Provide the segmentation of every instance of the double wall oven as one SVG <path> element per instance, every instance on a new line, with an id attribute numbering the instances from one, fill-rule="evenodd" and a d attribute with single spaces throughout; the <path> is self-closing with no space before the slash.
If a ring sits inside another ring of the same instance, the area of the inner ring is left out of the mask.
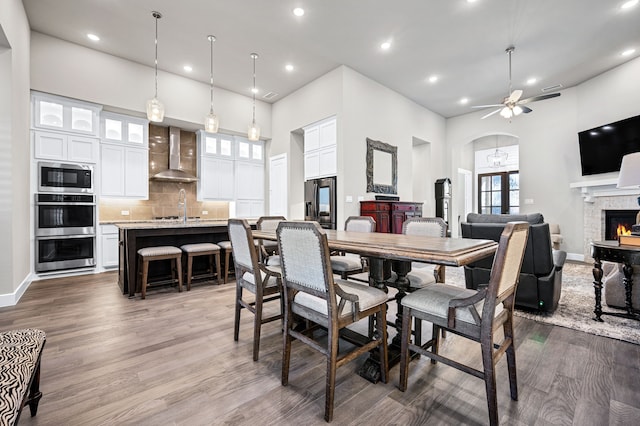
<path id="1" fill-rule="evenodd" d="M 38 162 L 38 191 L 35 195 L 35 272 L 45 272 L 90 267 L 95 267 L 96 263 L 95 253 L 96 249 L 96 204 L 93 192 L 93 167 L 86 165 Z"/>

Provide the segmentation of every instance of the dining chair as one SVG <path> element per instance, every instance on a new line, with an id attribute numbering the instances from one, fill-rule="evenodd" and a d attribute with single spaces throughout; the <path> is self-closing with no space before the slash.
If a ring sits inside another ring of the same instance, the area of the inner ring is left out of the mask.
<path id="1" fill-rule="evenodd" d="M 402 229 L 402 233 L 406 235 L 416 235 L 436 237 L 446 237 L 448 226 L 446 222 L 440 217 L 416 217 L 406 220 L 403 224 Z M 443 265 L 433 265 L 417 262 L 412 262 L 411 267 L 411 271 L 407 274 L 410 284 L 410 290 L 424 287 L 425 285 L 437 282 L 444 282 L 444 272 L 445 270 Z"/>
<path id="2" fill-rule="evenodd" d="M 381 367 L 381 380 L 386 383 L 388 378 L 386 309 L 387 295 L 382 291 L 373 287 L 334 278 L 331 267 L 329 250 L 326 235 L 316 222 L 291 222 L 283 221 L 278 225 L 277 233 L 282 265 L 283 288 L 285 297 L 284 342 L 282 364 L 282 385 L 287 387 L 289 378 L 289 369 L 292 341 L 296 339 L 318 351 L 326 357 L 325 420 L 330 423 L 333 416 L 334 398 L 337 368 L 379 346 Z M 339 331 L 347 326 L 375 315 L 377 332 L 361 346 L 356 346 L 347 353 L 339 353 Z M 328 335 L 319 340 L 313 339 L 313 328 L 318 326 L 326 328 Z M 304 320 L 307 324 L 307 330 L 300 330 L 294 322 L 294 315 Z"/>
<path id="3" fill-rule="evenodd" d="M 500 238 L 488 286 L 478 290 L 473 290 L 445 284 L 431 284 L 404 297 L 401 302 L 403 306 L 399 389 L 405 392 L 407 385 L 410 356 L 409 352 L 413 351 L 431 358 L 433 365 L 438 361 L 485 380 L 490 425 L 498 425 L 495 364 L 506 353 L 511 398 L 517 401 L 517 382 L 513 324 L 513 310 L 516 290 L 528 235 L 529 224 L 525 222 L 512 222 L 507 224 Z M 466 338 L 480 343 L 483 369 L 479 370 L 439 354 L 439 329 L 447 330 Z M 410 343 L 411 330 L 410 326 L 412 317 L 431 322 L 433 326 L 432 338 L 422 346 Z M 502 341 L 497 342 L 495 333 L 501 325 L 503 330 Z"/>
<path id="4" fill-rule="evenodd" d="M 271 266 L 278 266 L 280 263 L 277 247 L 277 241 L 268 241 L 260 239 L 256 241 L 258 245 L 262 262 Z M 287 218 L 283 216 L 261 216 L 256 223 L 256 230 L 275 232 L 279 223 Z"/>
<path id="5" fill-rule="evenodd" d="M 251 229 L 246 220 L 242 219 L 228 219 L 228 231 L 232 248 L 235 266 L 236 290 L 234 332 L 234 340 L 238 342 L 241 310 L 246 309 L 254 314 L 253 351 L 253 360 L 257 362 L 259 355 L 259 348 L 261 329 L 262 324 L 277 320 L 281 320 L 283 315 L 281 274 L 279 266 L 267 266 L 260 262 L 256 246 L 252 234 Z M 263 318 L 263 310 L 264 304 L 271 301 L 281 301 L 279 313 Z M 245 289 L 254 296 L 252 301 L 245 300 L 242 295 Z"/>
<path id="6" fill-rule="evenodd" d="M 340 253 L 331 256 L 330 259 L 333 272 L 340 275 L 341 279 L 346 279 L 350 275 L 362 273 L 367 269 L 363 259 L 359 255 L 351 253 Z M 375 232 L 376 226 L 376 222 L 372 217 L 366 216 L 349 216 L 345 222 L 345 231 L 362 232 Z"/>

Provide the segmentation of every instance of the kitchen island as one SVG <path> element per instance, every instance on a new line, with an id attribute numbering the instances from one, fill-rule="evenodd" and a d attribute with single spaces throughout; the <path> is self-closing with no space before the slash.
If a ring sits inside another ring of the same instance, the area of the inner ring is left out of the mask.
<path id="1" fill-rule="evenodd" d="M 136 287 L 137 277 L 137 251 L 141 248 L 166 245 L 178 247 L 185 244 L 208 242 L 216 243 L 221 241 L 228 240 L 227 220 L 190 220 L 185 223 L 180 221 L 157 220 L 144 222 L 117 222 L 113 224 L 119 228 L 119 269 L 118 284 L 123 294 L 127 294 L 131 297 L 138 291 Z M 168 275 L 167 265 L 163 265 L 162 262 L 155 262 L 150 266 L 149 277 Z M 224 269 L 228 265 L 222 265 Z"/>

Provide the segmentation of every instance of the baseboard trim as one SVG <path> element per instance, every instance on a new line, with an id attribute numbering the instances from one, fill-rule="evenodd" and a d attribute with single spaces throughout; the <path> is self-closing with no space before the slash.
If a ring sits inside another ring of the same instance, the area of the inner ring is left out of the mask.
<path id="1" fill-rule="evenodd" d="M 584 254 L 572 253 L 567 253 L 567 260 L 583 262 L 585 261 L 585 257 Z"/>
<path id="2" fill-rule="evenodd" d="M 29 274 L 21 283 L 16 290 L 12 293 L 0 295 L 0 307 L 15 306 L 26 291 L 30 285 L 33 280 L 33 275 Z"/>

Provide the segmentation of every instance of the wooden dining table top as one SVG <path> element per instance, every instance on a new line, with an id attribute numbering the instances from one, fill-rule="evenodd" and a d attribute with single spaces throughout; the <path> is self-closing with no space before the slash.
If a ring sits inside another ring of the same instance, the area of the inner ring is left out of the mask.
<path id="1" fill-rule="evenodd" d="M 363 256 L 395 260 L 423 262 L 451 266 L 462 266 L 491 255 L 496 252 L 498 245 L 495 241 L 488 240 L 461 238 L 430 237 L 424 236 L 384 233 L 372 233 L 336 230 L 322 230 L 327 234 L 328 245 L 331 250 L 336 250 L 359 254 Z M 274 241 L 277 240 L 275 231 L 268 231 L 252 230 L 254 238 Z"/>

